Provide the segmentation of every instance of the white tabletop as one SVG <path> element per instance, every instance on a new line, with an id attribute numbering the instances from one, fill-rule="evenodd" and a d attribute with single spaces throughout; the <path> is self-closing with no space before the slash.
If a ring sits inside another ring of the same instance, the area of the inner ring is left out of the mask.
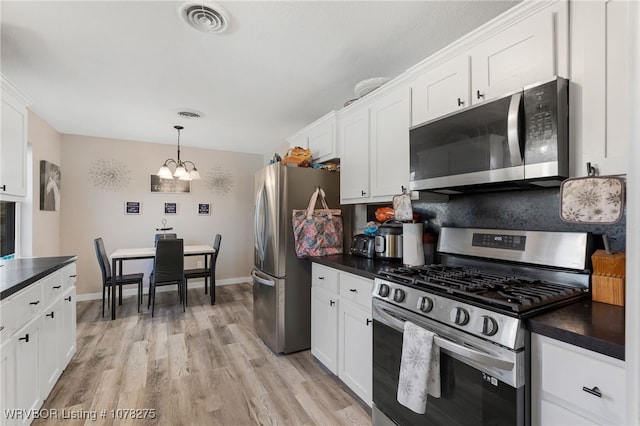
<path id="1" fill-rule="evenodd" d="M 145 248 L 130 248 L 118 249 L 110 255 L 110 260 L 115 260 L 131 258 L 151 258 L 155 257 L 156 250 L 155 247 L 147 247 Z M 185 256 L 190 255 L 202 255 L 216 252 L 215 249 L 209 245 L 184 245 L 184 252 Z"/>

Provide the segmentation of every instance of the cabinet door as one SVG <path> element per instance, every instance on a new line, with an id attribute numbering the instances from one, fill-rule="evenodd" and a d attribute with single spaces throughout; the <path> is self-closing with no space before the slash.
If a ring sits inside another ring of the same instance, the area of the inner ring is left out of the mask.
<path id="1" fill-rule="evenodd" d="M 470 64 L 468 55 L 460 55 L 420 75 L 410 84 L 411 94 L 411 125 L 414 126 L 470 105 Z"/>
<path id="2" fill-rule="evenodd" d="M 15 389 L 16 405 L 17 409 L 30 410 L 35 410 L 41 407 L 43 401 L 41 396 L 40 381 L 39 355 L 42 349 L 41 335 L 42 321 L 39 315 L 22 328 L 16 332 L 14 336 L 16 347 L 15 356 L 16 372 L 16 385 Z M 29 423 L 31 419 L 24 419 L 24 424 Z"/>
<path id="3" fill-rule="evenodd" d="M 341 204 L 358 203 L 370 197 L 369 189 L 369 108 L 359 108 L 347 111 L 339 118 L 339 138 L 342 150 L 340 179 L 341 185 Z"/>
<path id="4" fill-rule="evenodd" d="M 390 196 L 401 193 L 408 187 L 409 179 L 409 134 L 410 120 L 409 89 L 404 87 L 384 95 L 370 107 L 371 121 L 371 197 Z"/>
<path id="5" fill-rule="evenodd" d="M 315 162 L 321 162 L 329 160 L 337 156 L 335 146 L 335 118 L 327 121 L 324 121 L 309 129 L 308 136 L 308 146 L 311 152 L 312 157 Z"/>
<path id="6" fill-rule="evenodd" d="M 15 349 L 15 339 L 9 339 L 0 346 L 0 410 L 0 414 L 3 421 L 10 425 L 14 424 L 13 419 L 9 419 L 4 410 L 11 410 L 17 408 L 16 401 L 16 372 Z"/>
<path id="7" fill-rule="evenodd" d="M 62 303 L 62 299 L 58 297 L 57 301 L 44 310 L 42 314 L 41 350 L 39 355 L 40 375 L 40 387 L 42 400 L 46 399 L 61 373 L 62 369 L 62 359 L 61 355 L 63 343 L 63 335 L 62 328 L 63 324 Z"/>
<path id="8" fill-rule="evenodd" d="M 503 95 L 527 85 L 552 79 L 557 73 L 555 26 L 555 14 L 549 10 L 543 10 L 507 28 L 474 47 L 471 51 L 472 57 L 471 63 L 472 71 L 472 103 L 478 103 L 488 99 Z"/>
<path id="9" fill-rule="evenodd" d="M 27 115 L 26 107 L 5 90 L 3 88 L 2 93 L 1 124 L 0 157 L 0 196 L 11 196 L 19 198 L 6 198 L 9 199 L 18 200 L 26 195 L 26 177 Z"/>
<path id="10" fill-rule="evenodd" d="M 312 288 L 312 294 L 311 313 L 312 317 L 311 344 L 311 353 L 334 374 L 338 375 L 338 299 L 337 295 L 319 288 Z"/>
<path id="11" fill-rule="evenodd" d="M 368 405 L 372 405 L 372 325 L 371 312 L 346 301 L 341 301 L 339 309 L 340 314 L 339 325 L 340 329 L 339 336 L 339 378 Z"/>
<path id="12" fill-rule="evenodd" d="M 586 174 L 586 163 L 590 162 L 600 175 L 614 175 L 627 173 L 629 133 L 629 87 L 630 83 L 629 68 L 629 2 L 622 0 L 600 1 L 572 3 L 572 78 L 572 83 L 579 90 L 571 91 L 571 108 L 570 117 L 577 155 L 571 175 L 578 176 Z"/>
<path id="13" fill-rule="evenodd" d="M 62 342 L 60 362 L 62 371 L 67 366 L 76 351 L 77 324 L 76 323 L 77 312 L 76 301 L 76 289 L 74 285 L 65 293 L 62 299 Z"/>

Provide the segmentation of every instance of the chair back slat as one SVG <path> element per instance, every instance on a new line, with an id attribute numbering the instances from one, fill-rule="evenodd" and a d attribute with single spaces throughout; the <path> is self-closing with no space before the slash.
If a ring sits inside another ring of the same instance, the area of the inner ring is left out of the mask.
<path id="1" fill-rule="evenodd" d="M 157 243 L 154 268 L 154 279 L 155 283 L 182 281 L 184 278 L 184 250 L 183 239 L 159 239 Z"/>
<path id="2" fill-rule="evenodd" d="M 94 243 L 96 254 L 101 271 L 102 275 L 103 284 L 111 279 L 111 267 L 104 245 L 103 239 L 100 237 L 95 239 L 94 238 Z"/>

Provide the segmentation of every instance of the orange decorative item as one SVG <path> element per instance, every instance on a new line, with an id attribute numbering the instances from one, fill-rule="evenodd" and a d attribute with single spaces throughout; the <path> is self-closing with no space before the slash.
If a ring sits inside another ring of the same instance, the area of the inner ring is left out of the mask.
<path id="1" fill-rule="evenodd" d="M 296 148 L 289 149 L 285 157 L 282 161 L 283 164 L 301 167 L 309 167 L 312 161 L 312 157 L 309 149 L 305 149 L 300 147 L 294 147 Z"/>
<path id="2" fill-rule="evenodd" d="M 376 209 L 375 214 L 376 220 L 382 223 L 395 217 L 394 209 L 390 207 L 383 207 Z"/>

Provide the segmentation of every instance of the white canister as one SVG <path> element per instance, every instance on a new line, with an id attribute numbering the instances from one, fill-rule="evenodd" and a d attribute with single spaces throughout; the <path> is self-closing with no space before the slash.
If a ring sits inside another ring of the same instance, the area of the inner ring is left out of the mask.
<path id="1" fill-rule="evenodd" d="M 424 265 L 425 259 L 424 260 L 423 241 L 423 223 L 403 223 L 403 263 L 407 266 L 417 266 Z"/>

